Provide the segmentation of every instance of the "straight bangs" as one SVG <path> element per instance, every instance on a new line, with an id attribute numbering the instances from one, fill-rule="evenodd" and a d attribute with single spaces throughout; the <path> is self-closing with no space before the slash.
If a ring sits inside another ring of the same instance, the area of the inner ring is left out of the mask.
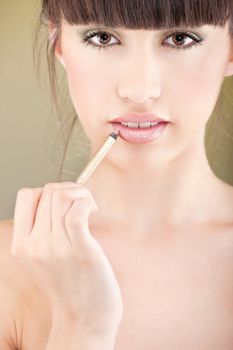
<path id="1" fill-rule="evenodd" d="M 122 27 L 130 29 L 146 29 L 151 30 L 180 27 L 181 26 L 192 27 L 204 25 L 211 25 L 223 27 L 229 19 L 233 17 L 233 0 L 47 0 L 43 0 L 43 14 L 46 20 L 51 19 L 55 24 L 60 24 L 62 16 L 70 25 L 84 25 L 90 23 L 112 27 Z"/>

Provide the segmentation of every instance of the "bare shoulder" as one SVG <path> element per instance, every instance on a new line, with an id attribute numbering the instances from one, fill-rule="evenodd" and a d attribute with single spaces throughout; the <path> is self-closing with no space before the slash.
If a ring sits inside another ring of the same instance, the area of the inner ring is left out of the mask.
<path id="1" fill-rule="evenodd" d="M 33 327 L 30 326 L 30 317 L 31 319 L 31 324 L 37 326 L 41 319 L 41 313 L 46 307 L 45 302 L 37 287 L 35 285 L 30 275 L 29 271 L 19 260 L 14 258 L 11 254 L 11 246 L 13 235 L 13 220 L 8 220 L 4 221 L 0 221 L 0 349 L 8 350 L 26 348 L 31 348 L 23 342 L 28 342 L 27 337 L 33 338 Z"/>

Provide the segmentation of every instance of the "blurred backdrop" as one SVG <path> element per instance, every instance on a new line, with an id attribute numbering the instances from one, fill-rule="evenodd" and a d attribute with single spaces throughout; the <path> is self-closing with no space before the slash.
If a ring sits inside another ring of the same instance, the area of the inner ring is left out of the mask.
<path id="1" fill-rule="evenodd" d="M 43 77 L 38 81 L 33 62 L 32 48 L 34 30 L 38 6 L 38 1 L 26 0 L 17 1 L 9 0 L 0 0 L 0 110 L 0 194 L 0 220 L 13 218 L 16 196 L 19 189 L 23 187 L 41 187 L 48 182 L 57 182 L 58 178 L 59 167 L 62 160 L 62 153 L 63 145 L 57 115 L 51 104 L 47 71 L 43 68 L 41 73 Z M 221 107 L 217 102 L 216 109 L 206 126 L 206 151 L 208 160 L 212 169 L 217 176 L 233 186 L 233 78 L 226 78 L 221 94 L 226 102 Z M 78 123 L 74 129 L 66 155 L 61 177 L 58 181 L 75 181 L 88 159 L 90 146 L 89 141 Z M 72 112 L 65 82 L 63 97 L 67 102 L 62 103 L 64 117 L 69 116 Z M 61 81 L 65 80 L 60 70 Z M 220 113 L 220 106 L 225 116 Z"/>

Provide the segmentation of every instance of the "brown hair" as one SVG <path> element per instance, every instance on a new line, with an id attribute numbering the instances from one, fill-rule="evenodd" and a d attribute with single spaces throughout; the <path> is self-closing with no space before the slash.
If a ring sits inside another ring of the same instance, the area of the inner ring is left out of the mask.
<path id="1" fill-rule="evenodd" d="M 114 27 L 122 27 L 132 29 L 145 29 L 152 30 L 168 28 L 173 28 L 179 26 L 196 26 L 208 24 L 223 27 L 229 20 L 229 34 L 233 41 L 233 0 L 132 0 L 42 0 L 40 14 L 39 26 L 36 37 L 36 45 L 38 42 L 38 36 L 40 29 L 50 21 L 58 28 L 52 42 L 47 38 L 47 56 L 52 95 L 58 108 L 57 99 L 56 72 L 54 54 L 59 35 L 61 20 L 63 15 L 68 24 L 88 24 L 92 23 Z M 69 139 L 78 116 L 75 115 L 70 122 L 70 127 L 65 143 L 59 175 L 60 178 Z M 38 63 L 37 49 L 34 53 Z"/>

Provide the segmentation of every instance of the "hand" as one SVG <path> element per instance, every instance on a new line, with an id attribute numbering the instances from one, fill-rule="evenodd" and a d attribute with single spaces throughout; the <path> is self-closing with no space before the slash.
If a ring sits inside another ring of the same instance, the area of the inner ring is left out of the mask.
<path id="1" fill-rule="evenodd" d="M 97 211 L 97 206 L 89 190 L 85 187 L 76 183 L 66 182 L 62 183 L 48 183 L 42 188 L 22 188 L 17 195 L 14 217 L 13 238 L 11 249 L 11 254 L 15 257 L 23 260 L 29 267 L 36 282 L 49 299 L 52 309 L 67 311 L 82 323 L 94 330 L 112 327 L 118 327 L 122 317 L 123 309 L 120 289 L 114 273 L 110 264 L 100 245 L 89 232 L 88 221 L 89 215 Z"/>

